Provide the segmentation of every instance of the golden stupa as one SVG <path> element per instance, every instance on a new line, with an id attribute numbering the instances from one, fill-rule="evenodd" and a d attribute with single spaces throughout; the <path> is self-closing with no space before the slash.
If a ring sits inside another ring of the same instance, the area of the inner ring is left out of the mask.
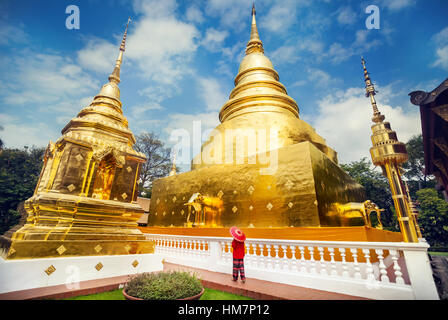
<path id="1" fill-rule="evenodd" d="M 235 81 L 235 87 L 218 115 L 221 122 L 202 146 L 201 152 L 192 159 L 191 171 L 153 181 L 148 227 L 141 228 L 144 232 L 153 233 L 212 236 L 228 236 L 228 227 L 236 225 L 243 229 L 249 238 L 273 238 L 327 240 L 398 240 L 400 235 L 371 227 L 370 213 L 375 212 L 379 215 L 380 209 L 370 201 L 366 201 L 364 189 L 350 177 L 338 166 L 337 155 L 315 131 L 309 124 L 299 118 L 299 108 L 294 99 L 289 96 L 270 60 L 264 54 L 263 44 L 259 35 L 253 6 L 250 38 Z"/>
<path id="2" fill-rule="evenodd" d="M 138 188 L 137 183 L 141 164 L 146 161 L 145 155 L 132 149 L 136 141 L 123 114 L 118 84 L 120 80 L 120 70 L 124 53 L 127 30 L 127 25 L 115 67 L 109 79 L 89 106 L 84 108 L 63 128 L 61 137 L 54 143 L 50 142 L 44 156 L 44 164 L 33 196 L 25 202 L 25 208 L 28 214 L 26 224 L 6 238 L 2 238 L 2 255 L 9 259 L 14 259 L 90 255 L 105 255 L 147 253 L 153 253 L 154 243 L 147 240 L 137 226 L 137 221 L 144 211 L 136 202 Z"/>

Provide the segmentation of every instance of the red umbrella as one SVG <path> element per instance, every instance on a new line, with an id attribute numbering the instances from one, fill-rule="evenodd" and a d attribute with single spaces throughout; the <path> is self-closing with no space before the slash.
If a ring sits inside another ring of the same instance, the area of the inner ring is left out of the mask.
<path id="1" fill-rule="evenodd" d="M 234 226 L 230 228 L 230 233 L 235 240 L 240 242 L 244 242 L 246 240 L 246 236 L 238 227 Z"/>

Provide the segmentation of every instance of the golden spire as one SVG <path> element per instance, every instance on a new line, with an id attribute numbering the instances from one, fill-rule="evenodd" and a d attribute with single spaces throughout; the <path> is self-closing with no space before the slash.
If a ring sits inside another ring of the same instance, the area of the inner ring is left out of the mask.
<path id="1" fill-rule="evenodd" d="M 364 77 L 366 85 L 366 97 L 370 97 L 371 102 L 373 109 L 373 116 L 372 121 L 378 123 L 384 121 L 385 117 L 379 111 L 377 107 L 376 101 L 374 97 L 377 92 L 374 87 L 369 76 L 369 74 L 367 71 L 364 58 L 363 57 L 361 58 L 364 72 Z"/>
<path id="2" fill-rule="evenodd" d="M 256 23 L 256 17 L 255 19 L 256 13 L 255 6 L 253 3 L 252 10 L 252 19 L 251 28 L 250 39 L 246 47 L 246 55 L 251 53 L 254 52 L 260 52 L 264 53 L 263 45 L 261 40 L 260 39 Z"/>
<path id="3" fill-rule="evenodd" d="M 125 45 L 128 27 L 131 20 L 129 16 L 127 23 L 123 37 L 119 50 L 119 54 L 117 59 L 116 62 L 115 67 L 112 73 L 108 78 L 110 82 L 113 82 L 118 84 L 120 81 L 120 70 L 122 62 L 123 56 L 123 54 L 125 50 Z"/>

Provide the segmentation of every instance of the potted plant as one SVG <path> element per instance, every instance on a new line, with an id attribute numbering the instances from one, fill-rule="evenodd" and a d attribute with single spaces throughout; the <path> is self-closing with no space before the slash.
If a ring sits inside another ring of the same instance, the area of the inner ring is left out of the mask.
<path id="1" fill-rule="evenodd" d="M 125 299 L 130 300 L 198 300 L 204 292 L 204 289 L 201 282 L 196 275 L 185 272 L 177 271 L 172 271 L 170 272 L 148 273 L 143 273 L 130 278 L 124 287 L 123 292 Z"/>

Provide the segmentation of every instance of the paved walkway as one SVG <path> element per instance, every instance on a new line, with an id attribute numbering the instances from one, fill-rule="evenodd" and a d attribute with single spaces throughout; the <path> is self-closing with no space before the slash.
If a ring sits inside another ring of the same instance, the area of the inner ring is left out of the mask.
<path id="1" fill-rule="evenodd" d="M 207 270 L 190 267 L 164 262 L 164 271 L 177 270 L 192 271 L 198 274 L 202 281 L 204 286 L 208 288 L 215 289 L 240 295 L 248 296 L 257 300 L 368 300 L 365 298 L 319 290 L 290 285 L 255 279 L 247 278 L 244 285 L 240 280 L 236 282 L 232 281 L 232 276 L 229 274 L 213 272 Z"/>
<path id="2" fill-rule="evenodd" d="M 79 288 L 68 289 L 65 284 L 25 290 L 16 291 L 7 293 L 0 294 L 0 300 L 20 300 L 43 299 L 62 299 L 75 296 L 92 294 L 109 291 L 117 289 L 127 281 L 128 277 L 127 275 L 125 276 L 120 276 L 102 279 L 83 281 L 79 283 Z"/>
<path id="3" fill-rule="evenodd" d="M 164 271 L 176 270 L 193 271 L 199 275 L 205 287 L 250 297 L 257 300 L 367 300 L 364 298 L 313 289 L 248 278 L 244 284 L 239 281 L 234 283 L 230 274 L 219 273 L 206 270 L 168 263 L 164 261 Z M 93 294 L 118 289 L 128 280 L 128 275 L 80 282 L 79 288 L 69 289 L 65 284 L 12 292 L 0 294 L 0 300 L 18 300 L 41 299 L 60 299 L 82 295 Z"/>

